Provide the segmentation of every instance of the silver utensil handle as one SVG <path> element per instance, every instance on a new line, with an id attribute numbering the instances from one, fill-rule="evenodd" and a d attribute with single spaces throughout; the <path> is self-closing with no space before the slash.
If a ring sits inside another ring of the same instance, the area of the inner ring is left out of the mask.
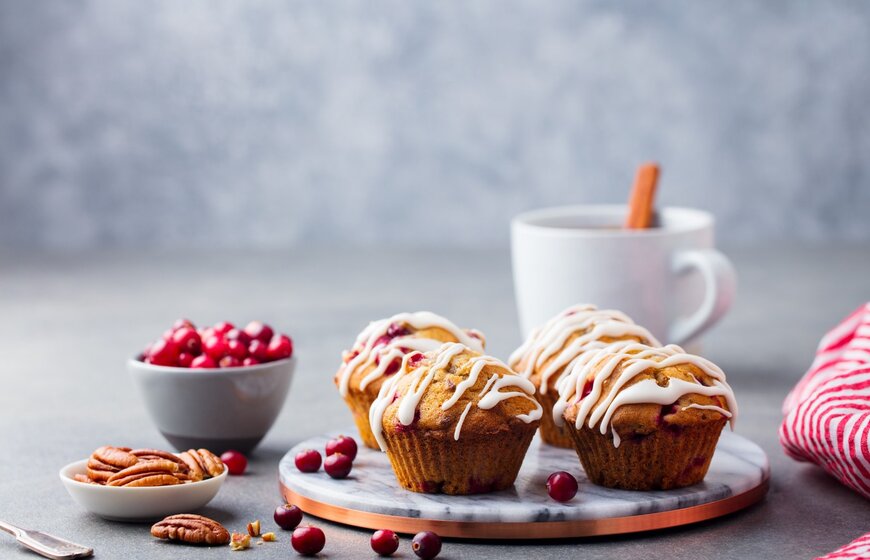
<path id="1" fill-rule="evenodd" d="M 25 530 L 0 520 L 0 529 L 14 535 L 20 544 L 45 557 L 55 560 L 64 560 L 89 557 L 93 555 L 93 549 L 54 536 L 40 531 Z"/>

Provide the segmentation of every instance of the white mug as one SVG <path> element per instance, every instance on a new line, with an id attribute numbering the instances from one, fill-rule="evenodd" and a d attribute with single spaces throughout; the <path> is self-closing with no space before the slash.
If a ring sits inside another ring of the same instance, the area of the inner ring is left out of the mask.
<path id="1" fill-rule="evenodd" d="M 671 207 L 660 210 L 658 227 L 640 230 L 622 229 L 627 210 L 624 205 L 589 205 L 550 208 L 526 212 L 512 220 L 512 255 L 515 290 L 521 328 L 524 338 L 534 328 L 569 306 L 580 303 L 594 304 L 601 308 L 621 310 L 652 332 L 663 343 L 686 344 L 716 323 L 729 310 L 735 294 L 736 278 L 731 262 L 713 247 L 713 216 L 697 209 Z"/>

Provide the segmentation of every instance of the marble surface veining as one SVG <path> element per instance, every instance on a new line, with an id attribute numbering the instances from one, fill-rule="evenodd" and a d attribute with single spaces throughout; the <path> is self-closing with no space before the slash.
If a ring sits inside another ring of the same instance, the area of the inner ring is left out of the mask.
<path id="1" fill-rule="evenodd" d="M 307 497 L 338 506 L 380 514 L 443 520 L 489 522 L 543 522 L 620 517 L 680 509 L 722 499 L 745 492 L 759 485 L 769 473 L 768 459 L 763 450 L 750 440 L 727 431 L 722 434 L 706 478 L 701 484 L 676 490 L 643 492 L 610 489 L 594 485 L 588 481 L 573 450 L 558 448 L 541 443 L 537 436 L 533 442 L 513 488 L 496 493 L 461 496 L 413 493 L 399 487 L 385 454 L 361 446 L 350 476 L 343 480 L 332 480 L 322 469 L 316 473 L 301 473 L 294 465 L 295 454 L 304 449 L 323 449 L 328 439 L 338 433 L 311 438 L 296 445 L 282 459 L 279 466 L 279 478 L 290 489 Z M 548 498 L 545 479 L 554 471 L 567 470 L 578 478 L 581 489 L 572 501 L 562 504 Z"/>

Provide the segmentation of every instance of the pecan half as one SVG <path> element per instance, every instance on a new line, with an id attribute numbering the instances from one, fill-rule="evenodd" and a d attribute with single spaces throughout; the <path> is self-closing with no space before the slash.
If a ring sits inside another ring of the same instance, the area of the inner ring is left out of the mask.
<path id="1" fill-rule="evenodd" d="M 191 468 L 192 477 L 197 473 L 201 473 L 203 478 L 216 477 L 223 473 L 224 465 L 220 458 L 206 449 L 200 449 L 196 450 L 192 449 L 180 454 L 181 459 Z"/>
<path id="2" fill-rule="evenodd" d="M 151 533 L 156 538 L 172 540 L 190 544 L 225 545 L 230 541 L 230 534 L 219 522 L 196 514 L 178 514 L 166 518 L 152 526 Z"/>
<path id="3" fill-rule="evenodd" d="M 204 472 L 202 467 L 199 463 L 195 456 L 196 455 L 195 450 L 189 450 L 179 454 L 180 459 L 188 466 L 189 470 L 188 475 L 191 481 L 201 481 L 204 477 Z"/>
<path id="4" fill-rule="evenodd" d="M 123 469 L 132 466 L 138 462 L 138 458 L 130 453 L 128 448 L 121 448 L 110 446 L 102 446 L 93 452 L 92 457 L 104 464 Z"/>
<path id="5" fill-rule="evenodd" d="M 179 482 L 177 478 L 173 476 L 178 470 L 178 465 L 174 462 L 160 459 L 162 460 L 142 461 L 110 476 L 107 482 L 109 486 L 125 486 L 143 479 L 143 475 L 152 476 L 167 476 L 172 478 L 176 481 L 172 482 L 167 478 L 162 478 L 150 480 L 148 484 L 139 483 L 137 486 L 147 486 L 160 485 L 154 483 L 163 480 L 167 484 L 175 484 Z"/>
<path id="6" fill-rule="evenodd" d="M 179 467 L 179 471 L 182 472 L 187 473 L 189 469 L 188 464 L 178 456 L 172 453 L 160 450 L 152 449 L 137 449 L 130 451 L 130 454 L 136 456 L 140 461 L 145 460 L 158 460 L 160 459 L 175 462 Z"/>
<path id="7" fill-rule="evenodd" d="M 212 477 L 216 477 L 222 474 L 224 470 L 224 465 L 221 459 L 207 449 L 200 448 L 197 451 L 205 469 Z"/>

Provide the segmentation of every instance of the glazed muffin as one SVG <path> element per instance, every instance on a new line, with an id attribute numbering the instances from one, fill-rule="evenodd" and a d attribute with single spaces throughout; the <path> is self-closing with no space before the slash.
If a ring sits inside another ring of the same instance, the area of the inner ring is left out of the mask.
<path id="1" fill-rule="evenodd" d="M 437 349 L 446 342 L 459 342 L 478 352 L 484 352 L 485 340 L 481 332 L 471 329 L 461 329 L 445 318 L 430 312 L 401 313 L 388 318 L 372 322 L 359 334 L 351 350 L 343 352 L 342 363 L 335 377 L 335 382 L 341 395 L 351 410 L 362 440 L 367 447 L 379 449 L 369 426 L 369 409 L 379 392 L 384 381 L 398 372 L 404 356 L 410 352 L 425 352 Z"/>
<path id="2" fill-rule="evenodd" d="M 566 309 L 532 332 L 526 341 L 509 358 L 508 365 L 516 371 L 530 380 L 536 387 L 536 397 L 545 410 L 541 423 L 541 438 L 545 443 L 570 449 L 573 445 L 568 430 L 554 423 L 552 415 L 553 407 L 558 397 L 556 388 L 559 381 L 572 366 L 574 362 L 587 351 L 598 349 L 616 341 L 631 340 L 653 346 L 661 346 L 649 331 L 633 322 L 629 317 L 618 311 L 597 309 L 594 305 L 576 305 Z"/>
<path id="3" fill-rule="evenodd" d="M 528 380 L 516 374 L 497 359 L 482 355 L 461 344 L 448 343 L 431 352 L 410 354 L 404 358 L 400 372 L 385 383 L 371 409 L 370 420 L 373 433 L 380 446 L 387 454 L 400 485 L 414 492 L 456 494 L 473 494 L 502 490 L 512 486 L 541 418 L 542 408 L 533 396 L 534 388 Z"/>
<path id="4" fill-rule="evenodd" d="M 702 481 L 708 470 L 722 427 L 737 416 L 737 404 L 722 370 L 707 360 L 687 353 L 675 345 L 656 348 L 625 340 L 585 354 L 574 362 L 570 371 L 559 384 L 559 399 L 552 410 L 556 424 L 565 423 L 584 470 L 592 483 L 608 487 L 635 490 L 670 489 L 692 485 Z"/>

